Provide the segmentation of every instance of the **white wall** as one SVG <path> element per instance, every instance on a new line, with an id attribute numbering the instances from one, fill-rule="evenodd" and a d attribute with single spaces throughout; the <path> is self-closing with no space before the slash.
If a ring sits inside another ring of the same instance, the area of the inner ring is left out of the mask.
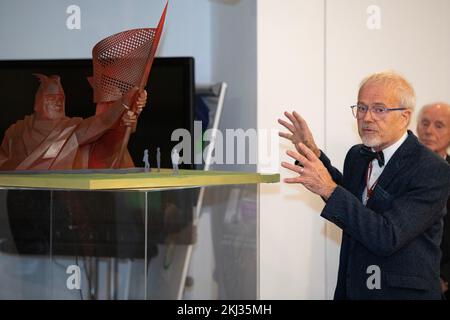
<path id="1" fill-rule="evenodd" d="M 290 111 L 296 110 L 307 119 L 319 145 L 324 146 L 324 68 L 323 59 L 324 55 L 323 30 L 324 11 L 323 2 L 315 0 L 302 1 L 294 0 L 275 1 L 269 0 L 260 0 L 258 7 L 258 129 L 280 129 L 276 122 L 282 115 L 285 110 Z M 325 295 L 325 254 L 324 221 L 318 216 L 323 206 L 322 200 L 297 186 L 290 186 L 282 183 L 277 185 L 262 185 L 260 203 L 260 294 L 262 299 L 323 299 Z M 281 141 L 280 160 L 291 161 L 284 153 L 291 146 L 287 142 Z M 289 175 L 285 170 L 281 170 L 282 178 Z"/>
<path id="2" fill-rule="evenodd" d="M 147 27 L 156 27 L 165 4 L 166 0 L 41 0 L 37 1 L 29 0 L 1 0 L 0 5 L 0 59 L 48 59 L 91 58 L 92 48 L 97 42 L 110 35 L 129 29 Z M 198 82 L 209 83 L 211 79 L 210 16 L 210 2 L 206 0 L 170 0 L 164 32 L 158 52 L 158 56 L 194 56 L 196 60 L 196 77 Z M 66 26 L 66 20 L 70 15 L 65 10 L 71 5 L 78 5 L 81 11 L 81 30 L 69 30 Z"/>

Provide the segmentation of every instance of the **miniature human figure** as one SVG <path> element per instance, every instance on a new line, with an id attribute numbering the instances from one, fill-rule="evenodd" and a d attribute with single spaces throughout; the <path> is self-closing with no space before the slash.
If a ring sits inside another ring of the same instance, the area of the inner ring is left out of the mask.
<path id="1" fill-rule="evenodd" d="M 56 75 L 48 76 L 36 74 L 41 83 L 37 91 L 35 98 L 34 114 L 28 116 L 9 127 L 5 133 L 0 150 L 0 170 L 55 170 L 92 168 L 91 161 L 93 146 L 111 129 L 134 125 L 140 112 L 130 110 L 141 110 L 146 102 L 146 92 L 137 93 L 139 89 L 133 88 L 117 100 L 109 103 L 109 107 L 103 112 L 86 119 L 65 117 L 65 95 L 60 81 L 60 77 Z M 110 159 L 114 158 L 116 150 L 115 145 L 108 145 Z M 120 133 L 115 132 L 119 139 L 113 140 L 117 144 L 121 144 Z"/>
<path id="2" fill-rule="evenodd" d="M 177 149 L 173 149 L 171 156 L 172 163 L 173 167 L 173 173 L 174 175 L 178 175 L 179 173 L 178 167 L 179 159 L 179 155 Z"/>
<path id="3" fill-rule="evenodd" d="M 151 172 L 151 169 L 149 161 L 148 149 L 145 149 L 144 154 L 143 161 L 145 165 L 145 172 Z"/>
<path id="4" fill-rule="evenodd" d="M 160 172 L 161 158 L 160 147 L 158 147 L 157 150 L 157 167 L 158 173 Z"/>

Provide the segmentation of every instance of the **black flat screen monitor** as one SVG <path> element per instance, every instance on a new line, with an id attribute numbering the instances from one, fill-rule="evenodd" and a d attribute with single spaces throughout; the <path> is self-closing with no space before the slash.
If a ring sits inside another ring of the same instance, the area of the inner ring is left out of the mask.
<path id="1" fill-rule="evenodd" d="M 145 149 L 149 149 L 149 159 L 152 167 L 156 168 L 156 153 L 157 147 L 161 147 L 161 168 L 172 168 L 170 153 L 172 149 L 178 142 L 171 142 L 171 136 L 173 131 L 179 128 L 187 129 L 193 136 L 195 82 L 194 69 L 194 59 L 190 57 L 177 57 L 175 58 L 155 58 L 146 88 L 148 93 L 148 102 L 139 119 L 136 132 L 131 136 L 128 147 L 136 167 L 143 167 L 142 161 Z M 9 126 L 33 112 L 35 94 L 40 82 L 32 73 L 40 73 L 48 75 L 55 74 L 59 75 L 66 95 L 66 114 L 70 117 L 81 117 L 85 118 L 95 114 L 95 105 L 93 101 L 93 91 L 86 78 L 92 75 L 92 60 L 88 59 L 80 60 L 26 60 L 0 61 L 0 135 L 1 139 Z M 193 152 L 191 152 L 191 164 L 182 164 L 180 168 L 193 169 Z M 191 147 L 193 151 L 193 142 L 191 138 Z"/>

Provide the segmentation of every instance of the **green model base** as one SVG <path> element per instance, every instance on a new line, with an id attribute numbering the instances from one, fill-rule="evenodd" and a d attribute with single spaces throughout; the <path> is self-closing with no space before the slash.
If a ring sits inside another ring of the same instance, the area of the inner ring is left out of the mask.
<path id="1" fill-rule="evenodd" d="M 112 173 L 51 174 L 45 173 L 33 174 L 13 173 L 0 175 L 0 187 L 7 188 L 34 188 L 57 189 L 80 190 L 89 190 L 144 189 L 187 187 L 197 187 L 219 185 L 272 183 L 276 183 L 280 181 L 280 174 L 263 174 L 253 173 L 187 170 L 180 170 L 176 176 L 171 169 L 163 169 L 158 173 L 154 168 L 153 171 L 146 173 L 122 173 L 118 174 Z"/>

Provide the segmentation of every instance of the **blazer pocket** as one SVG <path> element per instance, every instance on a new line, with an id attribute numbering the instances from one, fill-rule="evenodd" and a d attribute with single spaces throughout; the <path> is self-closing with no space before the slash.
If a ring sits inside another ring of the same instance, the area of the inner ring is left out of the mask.
<path id="1" fill-rule="evenodd" d="M 392 202 L 394 198 L 391 194 L 386 191 L 379 185 L 377 185 L 374 191 L 374 193 L 373 197 L 369 200 L 368 205 L 368 206 L 376 211 L 380 211 L 382 213 L 390 209 L 392 205 Z"/>
<path id="2" fill-rule="evenodd" d="M 411 289 L 422 290 L 429 290 L 431 286 L 431 284 L 429 280 L 420 277 L 414 276 L 399 275 L 391 274 L 387 274 L 386 277 L 386 281 L 388 286 L 391 287 Z"/>

